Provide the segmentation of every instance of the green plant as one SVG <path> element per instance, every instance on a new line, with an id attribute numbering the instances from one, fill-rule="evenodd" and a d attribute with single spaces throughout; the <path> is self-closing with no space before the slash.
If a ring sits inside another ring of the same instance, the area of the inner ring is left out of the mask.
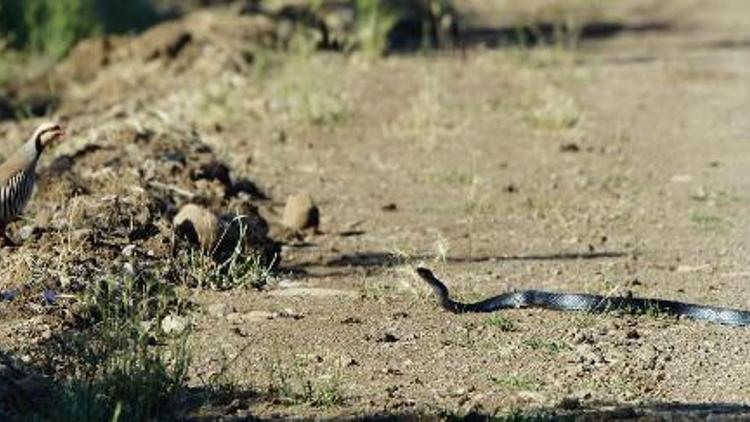
<path id="1" fill-rule="evenodd" d="M 355 4 L 357 14 L 355 40 L 358 48 L 367 54 L 374 55 L 381 55 L 387 51 L 390 33 L 400 19 L 398 9 L 381 0 L 356 0 Z"/>
<path id="2" fill-rule="evenodd" d="M 487 325 L 498 328 L 502 331 L 506 332 L 510 332 L 517 331 L 517 327 L 513 321 L 499 315 L 492 315 L 486 319 Z"/>
<path id="3" fill-rule="evenodd" d="M 705 231 L 712 232 L 725 232 L 732 228 L 733 224 L 729 221 L 721 217 L 695 212 L 689 216 L 691 222 L 697 227 Z"/>
<path id="4" fill-rule="evenodd" d="M 217 263 L 214 258 L 201 251 L 192 249 L 183 252 L 175 264 L 179 271 L 184 273 L 184 280 L 187 285 L 202 288 L 208 288 L 218 290 L 225 290 L 252 287 L 259 288 L 265 285 L 272 276 L 271 265 L 266 265 L 262 256 L 256 252 L 245 253 L 235 251 L 227 261 Z"/>
<path id="5" fill-rule="evenodd" d="M 341 377 L 337 370 L 334 374 L 317 375 L 317 370 L 310 374 L 305 371 L 308 365 L 303 359 L 297 358 L 291 369 L 287 368 L 279 361 L 274 362 L 270 369 L 270 378 L 269 393 L 277 397 L 283 402 L 291 405 L 300 404 L 316 407 L 328 407 L 341 404 L 344 400 Z"/>
<path id="6" fill-rule="evenodd" d="M 194 249 L 188 248 L 181 252 L 174 264 L 175 270 L 184 275 L 183 279 L 189 285 L 194 285 L 200 288 L 206 287 L 219 290 L 250 287 L 259 288 L 265 285 L 272 278 L 272 270 L 274 262 L 267 263 L 261 252 L 253 250 L 245 252 L 242 241 L 248 234 L 248 228 L 242 219 L 238 217 L 230 225 L 228 229 L 223 232 L 213 251 L 209 253 Z M 228 256 L 222 257 L 217 248 L 225 248 L 234 244 Z M 233 228 L 237 228 L 237 233 L 231 233 Z"/>
<path id="7" fill-rule="evenodd" d="M 67 53 L 79 40 L 98 33 L 123 32 L 142 29 L 157 20 L 157 14 L 148 0 L 113 1 L 105 0 L 4 0 L 0 6 L 0 34 L 6 37 L 12 46 L 19 48 L 25 48 L 57 58 Z"/>
<path id="8" fill-rule="evenodd" d="M 172 289 L 160 283 L 155 276 L 124 276 L 101 281 L 88 291 L 80 318 L 90 324 L 89 328 L 72 330 L 63 334 L 58 348 L 47 350 L 48 358 L 62 360 L 70 367 L 70 378 L 60 380 L 60 388 L 52 393 L 54 406 L 36 411 L 31 417 L 67 421 L 151 420 L 173 418 L 179 410 L 178 402 L 181 395 L 190 361 L 187 344 L 189 329 L 175 335 L 167 333 L 160 326 L 163 317 L 180 309 L 181 302 Z"/>
<path id="9" fill-rule="evenodd" d="M 28 44 L 31 49 L 58 57 L 64 55 L 76 41 L 101 30 L 96 20 L 94 0 L 70 0 L 64 1 L 30 0 L 23 6 L 23 21 L 27 32 Z"/>

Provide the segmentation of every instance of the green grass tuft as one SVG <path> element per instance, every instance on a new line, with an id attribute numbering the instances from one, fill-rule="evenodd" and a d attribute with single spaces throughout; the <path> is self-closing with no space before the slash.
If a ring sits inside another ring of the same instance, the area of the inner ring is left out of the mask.
<path id="1" fill-rule="evenodd" d="M 493 315 L 488 317 L 486 323 L 490 326 L 499 328 L 502 332 L 510 332 L 517 331 L 518 329 L 514 322 L 502 316 L 498 315 Z"/>
<path id="2" fill-rule="evenodd" d="M 183 391 L 190 360 L 187 345 L 188 329 L 176 334 L 164 333 L 160 323 L 164 316 L 179 310 L 181 302 L 172 289 L 160 283 L 155 276 L 126 277 L 103 280 L 87 293 L 81 319 L 88 327 L 64 332 L 57 346 L 47 350 L 48 359 L 64 362 L 69 368 L 70 378 L 60 379 L 51 393 L 51 406 L 34 410 L 28 419 L 66 421 L 161 420 L 174 418 L 180 411 L 179 404 Z"/>
<path id="3" fill-rule="evenodd" d="M 117 33 L 140 30 L 157 21 L 157 14 L 148 0 L 113 1 L 109 0 L 3 0 L 0 4 L 0 36 L 8 40 L 10 45 L 17 48 L 30 50 L 57 58 L 65 55 L 80 39 L 97 34 L 113 32 Z"/>

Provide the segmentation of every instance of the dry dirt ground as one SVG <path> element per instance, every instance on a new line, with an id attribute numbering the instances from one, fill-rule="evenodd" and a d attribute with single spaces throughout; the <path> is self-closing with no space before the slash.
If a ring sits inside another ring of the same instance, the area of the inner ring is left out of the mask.
<path id="1" fill-rule="evenodd" d="M 133 145 L 145 131 L 156 139 L 198 138 L 239 177 L 253 179 L 272 199 L 258 203 L 269 222 L 279 221 L 286 195 L 309 191 L 321 210 L 320 230 L 284 244 L 279 272 L 267 289 L 192 290 L 189 295 L 200 306 L 193 317 L 191 386 L 219 378 L 244 393 L 227 405 L 197 410 L 195 417 L 313 417 L 397 415 L 504 415 L 512 412 L 634 417 L 703 417 L 709 413 L 750 414 L 749 330 L 652 315 L 588 315 L 528 309 L 492 315 L 451 315 L 438 308 L 410 269 L 418 263 L 433 268 L 459 299 L 474 300 L 516 288 L 654 297 L 749 309 L 750 161 L 750 4 L 746 0 L 638 2 L 614 2 L 598 12 L 622 26 L 600 35 L 583 33 L 579 48 L 468 45 L 467 50 L 395 55 L 382 59 L 304 51 L 282 57 L 242 48 L 256 34 L 242 27 L 221 25 L 220 9 L 192 18 L 192 39 L 180 54 L 146 52 L 150 60 L 110 57 L 110 64 L 79 80 L 67 80 L 60 111 L 74 128 L 73 140 L 44 157 L 42 173 L 63 153 L 73 156 L 94 142 L 104 146 L 74 163 L 76 178 L 61 170 L 66 190 L 49 190 L 63 183 L 57 179 L 42 186 L 27 214 L 29 225 L 42 213 L 49 220 L 107 205 L 107 195 L 125 194 L 130 187 L 114 187 L 128 175 L 149 170 Z M 22 286 L 38 266 L 73 279 L 88 263 L 64 261 L 76 246 L 98 253 L 71 224 L 38 235 L 17 250 L 2 251 L 3 289 Z M 3 304 L 2 343 L 19 355 L 56 325 L 61 313 Z M 506 2 L 466 1 L 458 6 L 484 28 L 499 27 L 528 12 Z M 2 124 L 4 152 L 10 151 L 35 122 Z M 122 170 L 104 164 L 109 150 L 123 159 Z M 66 197 L 78 183 L 86 188 L 77 201 Z M 116 266 L 120 245 L 102 252 Z M 164 172 L 164 183 L 180 183 L 174 172 Z M 155 218 L 158 230 L 169 232 L 169 222 Z M 37 250 L 52 250 L 50 258 L 32 258 Z M 189 189 L 217 189 L 191 180 Z M 162 247 L 133 240 L 143 251 Z M 36 296 L 44 286 L 36 283 L 27 294 Z M 227 206 L 221 197 L 211 204 Z"/>

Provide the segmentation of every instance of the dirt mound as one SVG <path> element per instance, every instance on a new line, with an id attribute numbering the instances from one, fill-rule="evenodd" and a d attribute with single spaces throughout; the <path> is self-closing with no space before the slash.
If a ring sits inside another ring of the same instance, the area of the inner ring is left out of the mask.
<path id="1" fill-rule="evenodd" d="M 145 128 L 135 129 L 122 126 L 117 129 L 109 130 L 102 136 L 74 134 L 68 152 L 60 155 L 41 169 L 37 192 L 26 213 L 35 217 L 25 225 L 17 224 L 11 234 L 23 239 L 23 244 L 17 250 L 3 249 L 0 254 L 11 285 L 3 285 L 2 289 L 20 289 L 22 297 L 37 297 L 40 285 L 57 293 L 80 291 L 97 279 L 120 272 L 137 262 L 144 269 L 165 265 L 180 269 L 179 261 L 187 246 L 176 241 L 171 221 L 179 208 L 186 203 L 200 204 L 225 219 L 231 220 L 240 215 L 246 228 L 241 239 L 235 236 L 230 250 L 240 242 L 245 252 L 260 255 L 262 265 L 269 267 L 278 263 L 279 246 L 267 236 L 268 225 L 258 211 L 258 198 L 241 188 L 249 181 L 238 182 L 227 167 L 219 161 L 213 150 L 194 133 L 177 131 L 157 132 Z M 187 277 L 177 270 L 173 277 Z M 34 255 L 33 265 L 27 260 Z"/>

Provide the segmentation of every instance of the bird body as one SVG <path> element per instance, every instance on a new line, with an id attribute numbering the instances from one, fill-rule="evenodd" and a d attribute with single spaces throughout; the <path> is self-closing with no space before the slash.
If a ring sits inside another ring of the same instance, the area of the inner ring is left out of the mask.
<path id="1" fill-rule="evenodd" d="M 39 157 L 46 146 L 63 135 L 64 131 L 60 125 L 53 123 L 45 123 L 40 125 L 29 140 L 17 150 L 4 162 L 0 166 L 0 238 L 7 243 L 12 243 L 8 238 L 5 230 L 8 223 L 22 213 L 32 194 L 36 178 L 36 168 Z"/>

